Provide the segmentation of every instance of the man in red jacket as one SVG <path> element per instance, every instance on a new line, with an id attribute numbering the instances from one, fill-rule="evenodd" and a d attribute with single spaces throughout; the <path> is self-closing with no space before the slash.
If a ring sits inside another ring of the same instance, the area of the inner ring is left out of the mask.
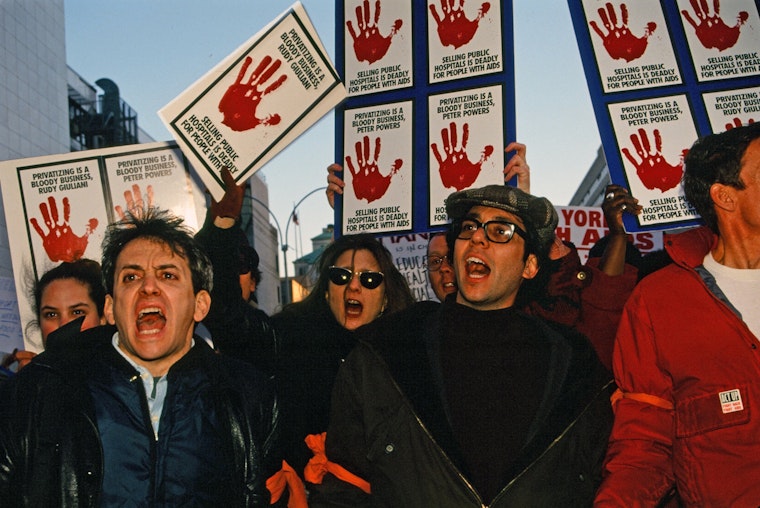
<path id="1" fill-rule="evenodd" d="M 615 377 L 620 390 L 605 466 L 605 479 L 596 497 L 596 506 L 655 506 L 674 486 L 684 506 L 760 506 L 760 418 L 757 413 L 760 406 L 760 314 L 757 310 L 757 296 L 760 289 L 760 122 L 697 140 L 685 160 L 684 188 L 687 199 L 702 217 L 706 226 L 666 237 L 665 245 L 674 263 L 642 280 L 629 299 L 618 331 L 613 362 Z"/>

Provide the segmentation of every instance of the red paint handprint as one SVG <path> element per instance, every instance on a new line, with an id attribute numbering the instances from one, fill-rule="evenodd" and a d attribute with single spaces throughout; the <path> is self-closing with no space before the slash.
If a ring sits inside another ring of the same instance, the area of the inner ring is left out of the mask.
<path id="1" fill-rule="evenodd" d="M 478 177 L 483 163 L 488 159 L 493 152 L 493 146 L 489 145 L 485 146 L 481 154 L 480 160 L 476 163 L 471 162 L 468 157 L 466 151 L 469 138 L 469 125 L 464 122 L 461 146 L 457 147 L 457 127 L 455 123 L 451 122 L 448 130 L 444 128 L 440 131 L 443 143 L 443 149 L 446 155 L 445 161 L 440 153 L 436 142 L 431 145 L 435 157 L 438 162 L 441 181 L 446 188 L 454 188 L 458 191 L 470 187 Z"/>
<path id="2" fill-rule="evenodd" d="M 146 201 L 143 197 L 140 188 L 138 184 L 133 184 L 131 190 L 124 191 L 124 196 L 126 203 L 126 210 L 121 205 L 116 205 L 114 209 L 120 221 L 126 219 L 126 214 L 129 213 L 135 217 L 141 217 L 146 208 Z M 147 208 L 153 207 L 154 193 L 152 185 L 147 185 Z"/>
<path id="3" fill-rule="evenodd" d="M 373 20 L 370 22 L 370 11 L 369 0 L 364 0 L 363 7 L 357 6 L 355 10 L 359 32 L 358 34 L 350 21 L 345 22 L 353 40 L 353 44 L 354 52 L 358 61 L 365 61 L 371 64 L 383 58 L 386 54 L 390 46 L 392 37 L 398 32 L 402 25 L 402 19 L 397 19 L 394 23 L 393 28 L 388 36 L 384 37 L 380 34 L 378 25 L 381 9 L 381 1 L 377 0 L 375 4 L 375 14 Z"/>
<path id="4" fill-rule="evenodd" d="M 36 218 L 31 218 L 30 223 L 42 239 L 44 249 L 52 262 L 72 262 L 82 258 L 87 247 L 89 235 L 96 229 L 99 221 L 95 218 L 89 219 L 84 235 L 79 237 L 74 234 L 69 225 L 70 213 L 70 206 L 68 197 L 63 197 L 63 223 L 59 225 L 59 214 L 55 198 L 50 196 L 46 205 L 45 201 L 39 205 L 43 220 L 47 228 L 47 234 L 42 230 Z"/>
<path id="5" fill-rule="evenodd" d="M 370 159 L 370 141 L 368 136 L 363 136 L 363 142 L 355 142 L 355 149 L 358 169 L 355 168 L 350 156 L 346 156 L 346 162 L 352 177 L 352 186 L 357 199 L 366 199 L 369 203 L 384 196 L 391 182 L 393 175 L 397 173 L 403 164 L 403 159 L 396 159 L 388 176 L 383 176 L 380 172 L 377 162 L 379 158 L 381 147 L 381 140 L 378 136 L 375 140 L 374 156 Z"/>
<path id="6" fill-rule="evenodd" d="M 239 132 L 254 128 L 259 125 L 277 125 L 282 118 L 276 114 L 261 118 L 256 117 L 256 110 L 263 97 L 279 88 L 287 79 L 286 75 L 279 76 L 275 81 L 265 88 L 265 84 L 277 71 L 282 63 L 280 59 L 274 60 L 267 54 L 251 74 L 248 80 L 244 83 L 244 77 L 253 60 L 250 56 L 246 57 L 235 83 L 228 88 L 218 106 L 219 110 L 225 116 L 222 122 L 233 130 Z"/>
<path id="7" fill-rule="evenodd" d="M 695 30 L 696 36 L 705 48 L 714 48 L 722 51 L 734 46 L 739 38 L 741 25 L 747 21 L 748 17 L 748 13 L 744 11 L 739 12 L 736 25 L 732 27 L 727 26 L 720 16 L 720 4 L 719 0 L 713 0 L 713 13 L 709 14 L 707 0 L 690 0 L 691 5 L 699 21 L 698 23 L 692 18 L 689 12 L 685 10 L 681 11 L 682 14 Z"/>
<path id="8" fill-rule="evenodd" d="M 727 123 L 725 126 L 726 130 L 729 130 L 734 128 L 735 127 L 739 127 L 743 126 L 742 120 L 738 118 L 734 118 L 732 123 Z M 746 125 L 750 125 L 754 123 L 754 119 L 749 119 Z"/>
<path id="9" fill-rule="evenodd" d="M 622 152 L 636 169 L 639 179 L 647 189 L 659 189 L 663 192 L 676 187 L 680 183 L 683 172 L 683 158 L 689 150 L 682 150 L 682 160 L 676 165 L 672 165 L 666 161 L 661 152 L 662 146 L 662 139 L 658 129 L 654 129 L 655 151 L 653 152 L 645 129 L 638 129 L 638 134 L 634 133 L 630 137 L 632 143 L 640 160 L 635 159 L 627 148 L 623 148 Z"/>
<path id="10" fill-rule="evenodd" d="M 458 6 L 455 6 L 456 0 L 440 0 L 441 10 L 440 16 L 434 4 L 429 5 L 430 11 L 437 25 L 437 32 L 440 40 L 443 46 L 451 45 L 456 49 L 470 42 L 476 33 L 480 21 L 483 17 L 490 9 L 490 3 L 486 2 L 482 3 L 476 18 L 471 20 L 467 19 L 464 13 L 464 0 L 459 0 Z"/>
<path id="11" fill-rule="evenodd" d="M 597 9 L 599 16 L 607 32 L 606 35 L 593 20 L 589 24 L 602 40 L 606 50 L 612 59 L 623 59 L 629 62 L 642 56 L 646 50 L 648 37 L 656 30 L 656 23 L 648 22 L 643 36 L 639 38 L 633 35 L 628 26 L 628 10 L 625 3 L 621 3 L 620 7 L 621 15 L 621 22 L 619 26 L 614 7 L 609 1 L 604 8 Z"/>

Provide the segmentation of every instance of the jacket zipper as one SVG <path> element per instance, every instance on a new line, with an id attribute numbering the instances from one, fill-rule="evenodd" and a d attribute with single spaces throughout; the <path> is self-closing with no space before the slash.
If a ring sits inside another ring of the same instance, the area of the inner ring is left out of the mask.
<path id="1" fill-rule="evenodd" d="M 388 371 L 388 376 L 392 381 L 393 385 L 400 395 L 403 402 L 411 412 L 418 424 L 426 435 L 436 446 L 447 463 L 459 479 L 464 483 L 475 498 L 475 501 L 479 504 L 481 508 L 488 508 L 478 493 L 472 485 L 467 479 L 459 470 L 443 449 L 440 446 L 419 417 L 414 409 L 410 405 L 408 400 L 394 378 L 393 378 Z"/>

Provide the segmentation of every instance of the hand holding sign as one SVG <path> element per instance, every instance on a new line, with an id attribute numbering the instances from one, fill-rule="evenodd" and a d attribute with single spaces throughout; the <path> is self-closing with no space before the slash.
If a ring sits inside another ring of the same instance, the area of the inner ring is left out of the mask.
<path id="1" fill-rule="evenodd" d="M 655 151 L 652 152 L 647 133 L 644 129 L 638 129 L 638 136 L 635 132 L 630 137 L 632 143 L 640 160 L 633 157 L 627 148 L 623 148 L 622 152 L 625 156 L 636 169 L 637 175 L 647 189 L 659 189 L 663 192 L 676 187 L 680 182 L 683 172 L 683 160 L 676 165 L 669 164 L 662 155 L 662 139 L 658 129 L 654 129 L 653 133 L 655 141 Z M 684 150 L 684 156 L 688 150 Z"/>
<path id="2" fill-rule="evenodd" d="M 695 21 L 687 10 L 680 11 L 682 14 L 695 30 L 695 34 L 705 48 L 714 48 L 720 51 L 733 47 L 738 40 L 740 33 L 740 27 L 748 20 L 748 13 L 745 11 L 740 11 L 737 17 L 737 23 L 732 27 L 727 26 L 720 16 L 720 5 L 718 0 L 714 0 L 714 12 L 710 15 L 706 1 L 700 2 L 696 0 L 691 0 L 691 5 L 699 21 Z"/>
<path id="3" fill-rule="evenodd" d="M 353 40 L 353 44 L 354 52 L 358 61 L 365 61 L 371 64 L 383 58 L 390 47 L 392 38 L 402 26 L 402 19 L 397 19 L 394 23 L 393 28 L 388 36 L 384 37 L 380 34 L 378 26 L 381 9 L 381 1 L 377 0 L 375 4 L 375 13 L 373 21 L 370 23 L 370 11 L 369 0 L 364 0 L 363 7 L 356 6 L 356 13 L 357 25 L 359 30 L 358 34 L 350 21 L 345 22 Z"/>
<path id="4" fill-rule="evenodd" d="M 623 59 L 629 62 L 644 55 L 647 45 L 647 39 L 656 30 L 656 23 L 652 22 L 647 23 L 647 27 L 643 36 L 639 38 L 633 35 L 628 26 L 628 10 L 625 2 L 620 5 L 622 23 L 618 26 L 618 19 L 613 5 L 609 2 L 605 4 L 606 10 L 602 8 L 598 9 L 599 16 L 606 30 L 606 33 L 601 30 L 594 20 L 589 23 L 602 40 L 605 48 L 612 59 Z"/>
<path id="5" fill-rule="evenodd" d="M 221 200 L 217 202 L 212 196 L 211 200 L 210 211 L 212 217 L 225 217 L 232 218 L 237 220 L 240 216 L 244 198 L 246 185 L 245 181 L 238 185 L 228 167 L 222 167 L 220 174 L 225 187 L 225 192 Z"/>
<path id="6" fill-rule="evenodd" d="M 513 177 L 517 176 L 517 187 L 527 193 L 530 193 L 530 168 L 527 162 L 526 156 L 527 148 L 525 144 L 516 142 L 512 142 L 505 147 L 505 152 L 515 151 L 504 169 L 504 183 L 508 184 Z"/>
<path id="7" fill-rule="evenodd" d="M 280 75 L 274 82 L 264 88 L 266 84 L 278 70 L 282 63 L 280 59 L 274 60 L 267 54 L 251 74 L 248 80 L 244 82 L 244 77 L 253 60 L 250 56 L 246 57 L 235 82 L 227 90 L 220 102 L 218 108 L 224 115 L 223 123 L 235 131 L 243 131 L 255 128 L 259 125 L 277 125 L 281 119 L 278 114 L 270 115 L 263 118 L 256 117 L 256 111 L 263 97 L 278 89 L 288 79 L 285 74 Z"/>
<path id="8" fill-rule="evenodd" d="M 451 45 L 456 49 L 470 42 L 474 36 L 478 28 L 479 22 L 490 9 L 490 3 L 486 2 L 482 3 L 477 15 L 474 19 L 470 20 L 466 18 L 464 11 L 464 0 L 460 0 L 457 6 L 455 0 L 440 0 L 442 14 L 439 14 L 436 8 L 432 3 L 429 7 L 430 11 L 437 25 L 437 32 L 442 45 L 444 46 Z"/>
<path id="9" fill-rule="evenodd" d="M 31 218 L 30 223 L 42 239 L 44 249 L 51 261 L 56 262 L 72 262 L 81 258 L 86 250 L 89 235 L 94 231 L 98 224 L 97 218 L 90 218 L 85 232 L 81 237 L 74 234 L 69 224 L 70 214 L 70 206 L 68 197 L 63 197 L 63 223 L 59 225 L 59 214 L 57 205 L 54 196 L 49 196 L 47 205 L 45 202 L 40 203 L 39 208 L 48 231 L 44 233 L 36 218 Z"/>
<path id="10" fill-rule="evenodd" d="M 379 158 L 381 147 L 381 140 L 378 136 L 375 140 L 374 156 L 370 159 L 370 144 L 369 137 L 363 136 L 363 142 L 355 142 L 355 149 L 358 169 L 355 168 L 350 156 L 346 156 L 346 162 L 352 177 L 352 185 L 357 199 L 366 199 L 369 203 L 384 196 L 391 182 L 392 176 L 399 171 L 403 164 L 403 160 L 396 159 L 388 176 L 383 176 L 380 172 L 377 162 Z"/>
<path id="11" fill-rule="evenodd" d="M 490 144 L 484 147 L 480 160 L 476 163 L 471 162 L 468 157 L 466 151 L 469 138 L 469 124 L 464 122 L 461 146 L 457 146 L 457 127 L 455 123 L 451 122 L 448 130 L 442 128 L 441 133 L 446 158 L 444 159 L 440 153 L 437 144 L 433 143 L 431 147 L 438 164 L 442 183 L 446 188 L 454 188 L 458 191 L 470 187 L 478 177 L 482 165 L 493 152 L 493 148 Z"/>

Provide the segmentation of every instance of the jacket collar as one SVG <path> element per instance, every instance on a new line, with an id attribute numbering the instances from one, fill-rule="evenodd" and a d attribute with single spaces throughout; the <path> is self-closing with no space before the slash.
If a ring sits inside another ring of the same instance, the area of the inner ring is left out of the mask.
<path id="1" fill-rule="evenodd" d="M 716 245 L 718 237 L 706 226 L 702 226 L 679 233 L 666 234 L 664 242 L 665 248 L 673 261 L 679 264 L 690 268 L 694 268 L 701 265 L 706 254 Z"/>

